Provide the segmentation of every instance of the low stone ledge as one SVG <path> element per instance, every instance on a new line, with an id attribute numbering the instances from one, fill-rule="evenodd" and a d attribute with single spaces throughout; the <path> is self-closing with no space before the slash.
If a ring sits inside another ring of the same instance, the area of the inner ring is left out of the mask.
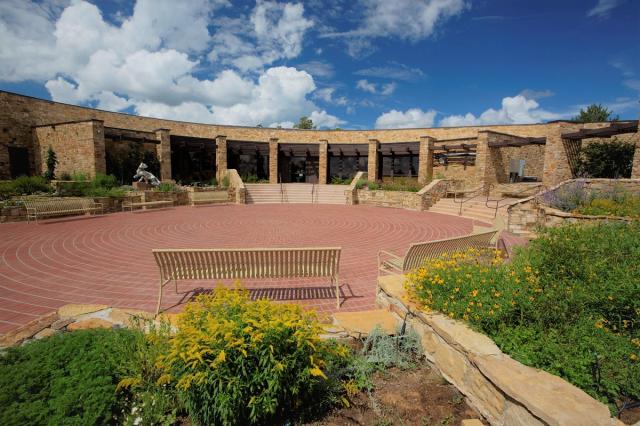
<path id="1" fill-rule="evenodd" d="M 609 425 L 620 424 L 618 420 L 611 417 L 608 407 L 566 381 L 547 372 L 523 365 L 502 352 L 489 337 L 471 329 L 467 325 L 438 313 L 424 312 L 417 306 L 409 301 L 404 286 L 405 278 L 401 276 L 385 276 L 378 279 L 377 304 L 393 313 L 399 323 L 405 320 L 410 327 L 417 332 L 421 340 L 426 359 L 434 364 L 445 378 L 454 385 L 485 418 L 491 425 Z"/>

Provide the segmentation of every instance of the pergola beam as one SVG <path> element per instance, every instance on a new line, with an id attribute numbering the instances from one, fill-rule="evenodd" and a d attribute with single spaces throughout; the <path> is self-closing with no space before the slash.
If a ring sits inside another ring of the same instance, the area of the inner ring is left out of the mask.
<path id="1" fill-rule="evenodd" d="M 620 134 L 638 132 L 638 120 L 633 121 L 623 122 L 613 122 L 607 127 L 592 129 L 582 129 L 576 132 L 562 134 L 562 139 L 580 140 L 588 138 L 608 138 Z"/>
<path id="2" fill-rule="evenodd" d="M 513 147 L 520 147 L 530 145 L 542 145 L 546 144 L 546 137 L 540 137 L 536 138 L 532 137 L 528 137 L 526 138 L 518 138 L 518 140 L 509 140 L 489 142 L 488 145 L 490 148 Z"/>

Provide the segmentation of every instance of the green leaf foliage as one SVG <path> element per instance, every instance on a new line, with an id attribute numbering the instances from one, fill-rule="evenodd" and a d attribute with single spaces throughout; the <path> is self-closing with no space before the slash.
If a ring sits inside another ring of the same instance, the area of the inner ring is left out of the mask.
<path id="1" fill-rule="evenodd" d="M 115 372 L 120 358 L 115 348 L 117 339 L 131 337 L 127 330 L 88 330 L 60 334 L 22 346 L 10 349 L 0 359 L 0 424 L 7 425 L 35 424 L 40 425 L 88 425 L 109 423 L 117 410 L 116 385 L 119 380 Z"/>

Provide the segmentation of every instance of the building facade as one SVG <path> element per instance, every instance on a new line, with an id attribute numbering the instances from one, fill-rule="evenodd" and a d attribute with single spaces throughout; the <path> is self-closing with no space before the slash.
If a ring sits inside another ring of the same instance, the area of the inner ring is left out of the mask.
<path id="1" fill-rule="evenodd" d="M 582 141 L 605 138 L 619 134 L 639 145 L 638 121 L 580 124 L 564 121 L 540 124 L 373 130 L 301 130 L 232 126 L 174 121 L 104 111 L 54 102 L 0 91 L 0 179 L 11 179 L 23 174 L 41 174 L 46 168 L 46 152 L 51 145 L 59 161 L 56 171 L 57 175 L 79 173 L 93 176 L 97 173 L 113 173 L 126 177 L 134 174 L 137 159 L 150 158 L 160 179 L 184 182 L 203 182 L 222 175 L 227 168 L 236 168 L 243 177 L 260 181 L 326 183 L 350 178 L 359 170 L 368 172 L 369 179 L 384 180 L 400 178 L 426 183 L 437 177 L 460 179 L 475 185 L 482 183 L 507 183 L 515 179 L 541 182 L 549 186 L 574 176 L 576 160 Z M 636 150 L 633 176 L 640 177 L 640 150 Z"/>

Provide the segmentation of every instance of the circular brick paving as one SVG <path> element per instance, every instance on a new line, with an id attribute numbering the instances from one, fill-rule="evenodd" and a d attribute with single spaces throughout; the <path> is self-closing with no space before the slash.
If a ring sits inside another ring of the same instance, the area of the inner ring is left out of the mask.
<path id="1" fill-rule="evenodd" d="M 151 253 L 151 248 L 226 248 L 338 246 L 343 248 L 340 269 L 341 292 L 345 298 L 341 310 L 373 309 L 377 271 L 376 258 L 379 248 L 403 254 L 410 242 L 432 240 L 466 234 L 472 231 L 472 220 L 433 213 L 364 206 L 290 205 L 242 205 L 187 207 L 136 213 L 123 213 L 45 221 L 38 224 L 12 223 L 0 225 L 0 334 L 68 303 L 96 303 L 114 306 L 154 310 L 157 295 L 158 271 Z M 335 310 L 335 298 L 327 279 L 249 281 L 242 284 L 251 289 L 262 289 L 254 294 L 280 300 L 290 300 L 328 312 Z M 194 288 L 211 288 L 215 283 L 182 281 L 177 296 L 168 285 L 163 307 L 175 310 L 180 309 L 180 303 L 190 297 Z"/>

